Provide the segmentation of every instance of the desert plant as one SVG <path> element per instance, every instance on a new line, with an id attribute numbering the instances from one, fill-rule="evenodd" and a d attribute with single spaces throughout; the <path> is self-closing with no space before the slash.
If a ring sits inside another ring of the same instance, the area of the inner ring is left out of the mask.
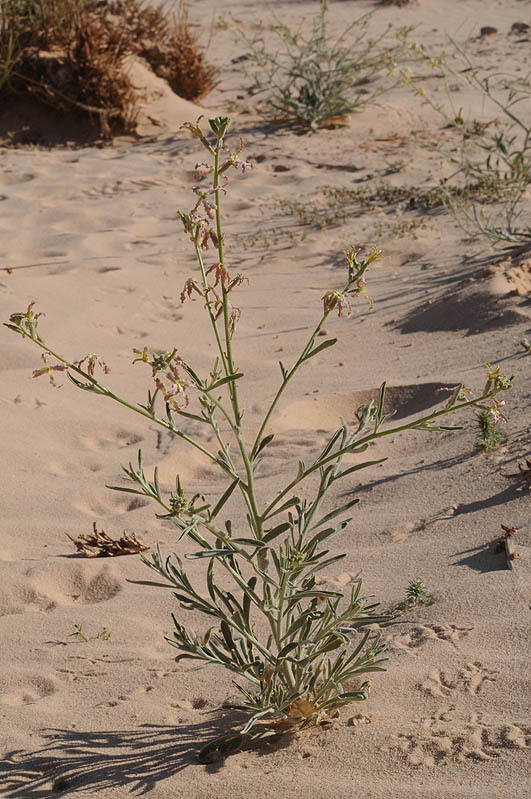
<path id="1" fill-rule="evenodd" d="M 139 0 L 110 0 L 104 7 L 96 0 L 0 0 L 0 92 L 4 95 L 28 95 L 63 112 L 78 111 L 97 118 L 103 135 L 110 137 L 114 128 L 132 129 L 135 123 L 137 96 L 129 78 L 126 58 L 131 55 L 143 58 L 158 76 L 166 79 L 173 91 L 189 100 L 201 99 L 215 84 L 215 69 L 208 64 L 188 23 L 186 1 L 181 0 L 175 24 L 171 22 L 162 7 L 144 7 Z"/>
<path id="2" fill-rule="evenodd" d="M 429 598 L 429 594 L 425 583 L 419 579 L 411 579 L 408 584 L 406 594 L 406 606 L 409 607 L 416 605 L 427 605 Z"/>
<path id="3" fill-rule="evenodd" d="M 174 619 L 174 636 L 168 642 L 178 650 L 177 660 L 192 659 L 204 666 L 217 665 L 238 676 L 239 699 L 225 705 L 250 716 L 242 730 L 208 745 L 201 755 L 203 761 L 239 746 L 245 735 L 269 735 L 311 724 L 332 708 L 367 698 L 369 683 L 363 675 L 383 669 L 383 646 L 377 634 L 352 628 L 381 617 L 374 615 L 376 604 L 362 597 L 358 579 L 346 596 L 339 590 L 327 590 L 316 579 L 317 573 L 346 557 L 329 552 L 330 539 L 345 530 L 350 520 L 343 516 L 359 501 L 355 497 L 329 510 L 322 507 L 335 483 L 385 460 L 380 458 L 344 464 L 344 457 L 365 453 L 373 441 L 407 430 L 459 430 L 443 423 L 445 415 L 470 407 L 497 410 L 502 403 L 496 396 L 512 386 L 510 380 L 489 367 L 485 388 L 475 397 L 460 384 L 451 388 L 444 406 L 422 417 L 391 427 L 384 412 L 385 382 L 376 400 L 355 410 L 351 424 L 343 423 L 310 462 L 298 461 L 292 477 L 272 500 L 260 496 L 255 477 L 274 437 L 269 424 L 282 396 L 302 366 L 337 343 L 335 338 L 318 339 L 330 315 L 348 316 L 353 301 L 365 292 L 365 273 L 380 254 L 374 249 L 364 258 L 353 247 L 346 252 L 346 278 L 342 288 L 324 291 L 320 317 L 300 355 L 291 367 L 280 363 L 281 380 L 257 432 L 249 441 L 243 430 L 239 385 L 244 376 L 235 366 L 233 340 L 240 313 L 231 296 L 246 277 L 228 273 L 221 213 L 222 196 L 226 193 L 230 168 L 248 168 L 239 151 L 229 152 L 224 143 L 231 119 L 220 117 L 209 120 L 210 134 L 205 134 L 198 123 L 185 125 L 204 147 L 210 162 L 196 165 L 204 181 L 195 187 L 196 201 L 191 211 L 179 214 L 195 252 L 198 273 L 186 280 L 180 300 L 197 298 L 202 303 L 218 354 L 208 376 L 200 376 L 174 348 L 162 353 L 136 349 L 136 360 L 150 368 L 154 383 L 144 404 L 135 404 L 122 397 L 96 377 L 96 368 L 108 373 L 106 363 L 95 353 L 75 362 L 60 355 L 45 342 L 38 329 L 39 316 L 30 304 L 26 311 L 12 314 L 7 327 L 41 348 L 44 365 L 33 375 L 47 375 L 54 384 L 56 374 L 65 371 L 75 387 L 112 400 L 139 414 L 196 448 L 227 477 L 227 487 L 214 505 L 199 494 L 189 496 L 177 475 L 174 492 L 164 493 L 155 470 L 152 478 L 146 474 L 139 451 L 138 462 L 122 468 L 130 484 L 112 487 L 117 490 L 150 497 L 164 509 L 159 518 L 171 520 L 181 536 L 197 545 L 185 558 L 206 561 L 205 588 L 192 584 L 183 561 L 177 555 L 166 557 L 159 550 L 143 560 L 155 573 L 158 579 L 135 581 L 172 589 L 181 609 Z M 248 530 L 236 530 L 230 519 L 221 520 L 227 504 L 239 495 L 246 510 Z M 181 428 L 188 419 L 210 428 L 218 443 L 215 452 Z M 200 634 L 187 625 L 184 617 L 191 611 L 211 625 Z M 316 489 L 312 499 L 301 499 L 296 489 L 314 475 Z M 215 253 L 210 260 L 206 253 L 212 245 Z"/>
<path id="4" fill-rule="evenodd" d="M 165 79 L 176 94 L 188 100 L 195 101 L 202 99 L 217 85 L 217 69 L 207 62 L 204 51 L 189 24 L 189 8 L 187 0 L 179 0 L 175 20 L 170 20 L 163 6 L 150 6 L 136 0 L 127 0 L 123 3 L 118 0 L 116 7 L 117 11 L 127 18 L 127 23 L 131 31 L 132 48 L 135 53 L 146 60 L 157 75 Z"/>
<path id="5" fill-rule="evenodd" d="M 78 640 L 86 642 L 89 640 L 81 624 L 75 624 L 74 627 L 75 628 L 74 632 L 70 634 L 70 637 L 74 637 Z"/>
<path id="6" fill-rule="evenodd" d="M 476 447 L 483 452 L 489 451 L 497 446 L 503 441 L 503 437 L 500 433 L 497 426 L 498 421 L 489 410 L 481 410 L 476 415 L 477 422 L 480 434 L 476 442 Z"/>
<path id="7" fill-rule="evenodd" d="M 320 13 L 314 18 L 309 34 L 303 33 L 303 23 L 293 29 L 274 15 L 268 28 L 276 38 L 277 45 L 269 50 L 261 33 L 250 39 L 240 31 L 240 36 L 249 48 L 253 67 L 244 71 L 252 76 L 257 91 L 266 93 L 268 99 L 256 109 L 267 118 L 300 124 L 314 130 L 325 123 L 339 120 L 347 114 L 374 100 L 390 87 L 389 80 L 382 80 L 388 74 L 386 67 L 405 36 L 404 32 L 398 33 L 394 47 L 379 47 L 390 28 L 374 39 L 368 36 L 370 13 L 356 20 L 335 41 L 330 34 L 327 23 L 328 0 L 320 0 Z M 377 77 L 381 79 L 378 86 L 367 88 Z"/>
<path id="8" fill-rule="evenodd" d="M 102 13 L 89 3 L 77 0 L 0 0 L 0 66 L 3 77 L 0 88 L 4 96 L 28 95 L 41 102 L 65 112 L 77 110 L 98 118 L 102 132 L 109 137 L 112 125 L 117 122 L 127 130 L 134 122 L 134 93 L 123 66 L 124 59 L 128 53 L 127 38 L 117 26 L 107 24 Z"/>
<path id="9" fill-rule="evenodd" d="M 531 87 L 529 76 L 521 77 L 503 73 L 487 74 L 470 60 L 466 52 L 450 39 L 453 55 L 460 59 L 462 68 L 458 68 L 445 53 L 431 58 L 420 45 L 415 45 L 416 52 L 433 67 L 442 70 L 445 77 L 446 105 L 435 103 L 425 91 L 415 86 L 410 74 L 402 69 L 403 80 L 425 101 L 441 114 L 450 128 L 454 128 L 461 135 L 456 146 L 441 152 L 453 172 L 441 182 L 441 192 L 446 204 L 459 222 L 468 232 L 479 233 L 495 243 L 503 242 L 510 248 L 531 244 L 531 219 L 526 201 L 527 186 L 531 181 L 531 125 L 520 111 L 521 106 L 527 107 L 531 98 Z M 459 81 L 482 96 L 485 104 L 496 116 L 486 122 L 464 119 L 462 110 L 455 107 L 450 79 Z M 490 190 L 478 197 L 468 188 L 481 184 Z M 463 190 L 457 192 L 453 183 L 456 179 Z"/>
<path id="10" fill-rule="evenodd" d="M 74 624 L 74 632 L 70 634 L 70 637 L 73 637 L 80 641 L 88 642 L 91 639 L 96 640 L 108 640 L 112 637 L 112 633 L 104 627 L 97 632 L 95 636 L 89 636 L 81 624 Z"/>

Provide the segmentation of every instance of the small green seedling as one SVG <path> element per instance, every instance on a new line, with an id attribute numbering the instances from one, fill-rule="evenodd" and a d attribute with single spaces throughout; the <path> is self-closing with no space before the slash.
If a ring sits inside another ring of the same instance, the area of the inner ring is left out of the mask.
<path id="1" fill-rule="evenodd" d="M 409 581 L 406 594 L 406 604 L 409 608 L 415 605 L 426 605 L 429 600 L 429 594 L 425 584 L 421 579 L 414 579 Z"/>
<path id="2" fill-rule="evenodd" d="M 78 624 L 74 625 L 75 631 L 69 635 L 71 636 L 69 637 L 74 637 L 81 641 L 88 642 L 89 639 L 83 629 L 82 625 L 76 625 Z"/>
<path id="3" fill-rule="evenodd" d="M 74 637 L 78 639 L 76 640 L 87 642 L 90 640 L 109 640 L 113 634 L 104 627 L 94 636 L 90 636 L 86 633 L 81 625 L 76 624 L 74 627 L 75 628 L 74 632 L 70 634 L 70 637 Z"/>

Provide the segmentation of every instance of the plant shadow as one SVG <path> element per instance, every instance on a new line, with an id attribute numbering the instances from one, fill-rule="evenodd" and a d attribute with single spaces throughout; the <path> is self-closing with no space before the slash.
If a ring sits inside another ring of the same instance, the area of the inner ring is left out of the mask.
<path id="1" fill-rule="evenodd" d="M 351 490 L 344 492 L 341 496 L 345 497 L 360 493 L 367 493 L 377 486 L 394 483 L 401 479 L 412 475 L 425 473 L 433 470 L 437 471 L 450 468 L 466 461 L 476 456 L 476 452 L 465 455 L 456 456 L 446 459 L 442 459 L 406 470 L 402 472 L 371 481 L 357 486 Z M 499 506 L 504 506 L 513 501 L 525 498 L 526 494 L 517 490 L 517 485 L 511 484 L 494 495 L 467 503 L 459 504 L 455 512 L 455 516 L 466 514 Z"/>
<path id="2" fill-rule="evenodd" d="M 452 563 L 452 565 L 457 566 L 467 566 L 471 569 L 480 573 L 485 573 L 508 569 L 506 560 L 502 550 L 497 551 L 493 542 L 489 542 L 467 550 L 455 553 L 453 557 L 464 556 Z"/>
<path id="3" fill-rule="evenodd" d="M 158 783 L 171 777 L 188 767 L 199 767 L 210 773 L 216 773 L 224 767 L 226 757 L 221 756 L 213 762 L 201 765 L 197 758 L 199 750 L 208 743 L 241 725 L 243 716 L 235 712 L 223 713 L 212 711 L 208 718 L 194 724 L 179 725 L 143 724 L 133 730 L 80 731 L 69 729 L 46 729 L 40 732 L 45 744 L 33 751 L 14 750 L 6 754 L 0 766 L 0 795 L 6 799 L 43 799 L 68 793 L 93 791 L 104 795 L 113 788 L 126 786 L 133 794 L 142 796 L 151 792 Z M 292 737 L 287 733 L 269 738 L 244 742 L 242 749 L 251 750 L 258 756 L 264 756 L 276 750 L 289 746 Z"/>
<path id="4" fill-rule="evenodd" d="M 152 791 L 158 783 L 191 766 L 200 766 L 196 758 L 198 750 L 210 740 L 228 732 L 231 727 L 231 717 L 217 715 L 198 723 L 179 726 L 154 724 L 142 724 L 138 729 L 88 732 L 66 729 L 48 729 L 41 732 L 46 741 L 40 748 L 32 752 L 17 750 L 8 753 L 0 766 L 0 795 L 10 799 L 41 799 L 66 792 L 89 791 L 104 795 L 113 788 L 127 786 L 135 795 L 145 795 Z M 208 770 L 220 770 L 223 760 L 207 766 Z"/>

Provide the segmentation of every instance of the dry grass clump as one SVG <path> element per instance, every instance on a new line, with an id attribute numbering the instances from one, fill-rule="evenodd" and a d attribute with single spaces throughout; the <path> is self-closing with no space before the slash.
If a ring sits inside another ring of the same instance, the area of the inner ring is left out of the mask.
<path id="1" fill-rule="evenodd" d="M 138 47 L 136 54 L 145 59 L 159 77 L 164 78 L 176 94 L 190 101 L 196 101 L 207 95 L 217 84 L 215 68 L 206 62 L 205 55 L 192 31 L 188 22 L 188 3 L 181 0 L 175 21 L 171 23 L 161 7 L 152 8 L 138 6 L 138 0 L 117 0 L 117 5 L 123 5 L 127 10 L 129 23 L 134 30 Z"/>
<path id="2" fill-rule="evenodd" d="M 181 0 L 176 21 L 171 22 L 161 7 L 145 8 L 136 0 L 0 0 L 0 92 L 5 103 L 7 97 L 31 97 L 59 111 L 70 113 L 74 110 L 85 112 L 98 120 L 102 134 L 109 138 L 115 130 L 131 130 L 135 124 L 137 96 L 128 76 L 126 57 L 133 56 L 143 57 L 158 76 L 166 79 L 175 93 L 190 100 L 201 99 L 215 84 L 215 69 L 205 62 L 205 57 L 189 27 L 186 0 Z"/>

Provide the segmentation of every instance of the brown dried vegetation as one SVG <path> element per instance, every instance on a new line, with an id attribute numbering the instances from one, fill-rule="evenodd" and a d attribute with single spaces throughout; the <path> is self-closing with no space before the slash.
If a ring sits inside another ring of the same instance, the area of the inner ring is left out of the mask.
<path id="1" fill-rule="evenodd" d="M 136 95 L 127 73 L 127 56 L 136 56 L 144 59 L 158 76 L 166 79 L 175 93 L 189 100 L 198 100 L 215 86 L 215 69 L 206 63 L 204 54 L 189 26 L 186 0 L 181 0 L 176 20 L 171 22 L 161 7 L 144 8 L 138 0 L 6 0 L 0 0 L 0 93 L 5 103 L 7 97 L 30 97 L 67 114 L 74 111 L 85 113 L 98 122 L 103 136 L 110 137 L 114 131 L 127 131 L 134 128 Z"/>
<path id="2" fill-rule="evenodd" d="M 104 530 L 98 531 L 95 521 L 93 524 L 93 534 L 81 535 L 76 539 L 68 534 L 65 535 L 74 543 L 78 551 L 83 553 L 87 558 L 102 557 L 109 557 L 133 554 L 148 550 L 150 547 L 146 545 L 136 537 L 134 533 L 127 533 L 125 530 L 119 539 L 111 539 Z"/>

